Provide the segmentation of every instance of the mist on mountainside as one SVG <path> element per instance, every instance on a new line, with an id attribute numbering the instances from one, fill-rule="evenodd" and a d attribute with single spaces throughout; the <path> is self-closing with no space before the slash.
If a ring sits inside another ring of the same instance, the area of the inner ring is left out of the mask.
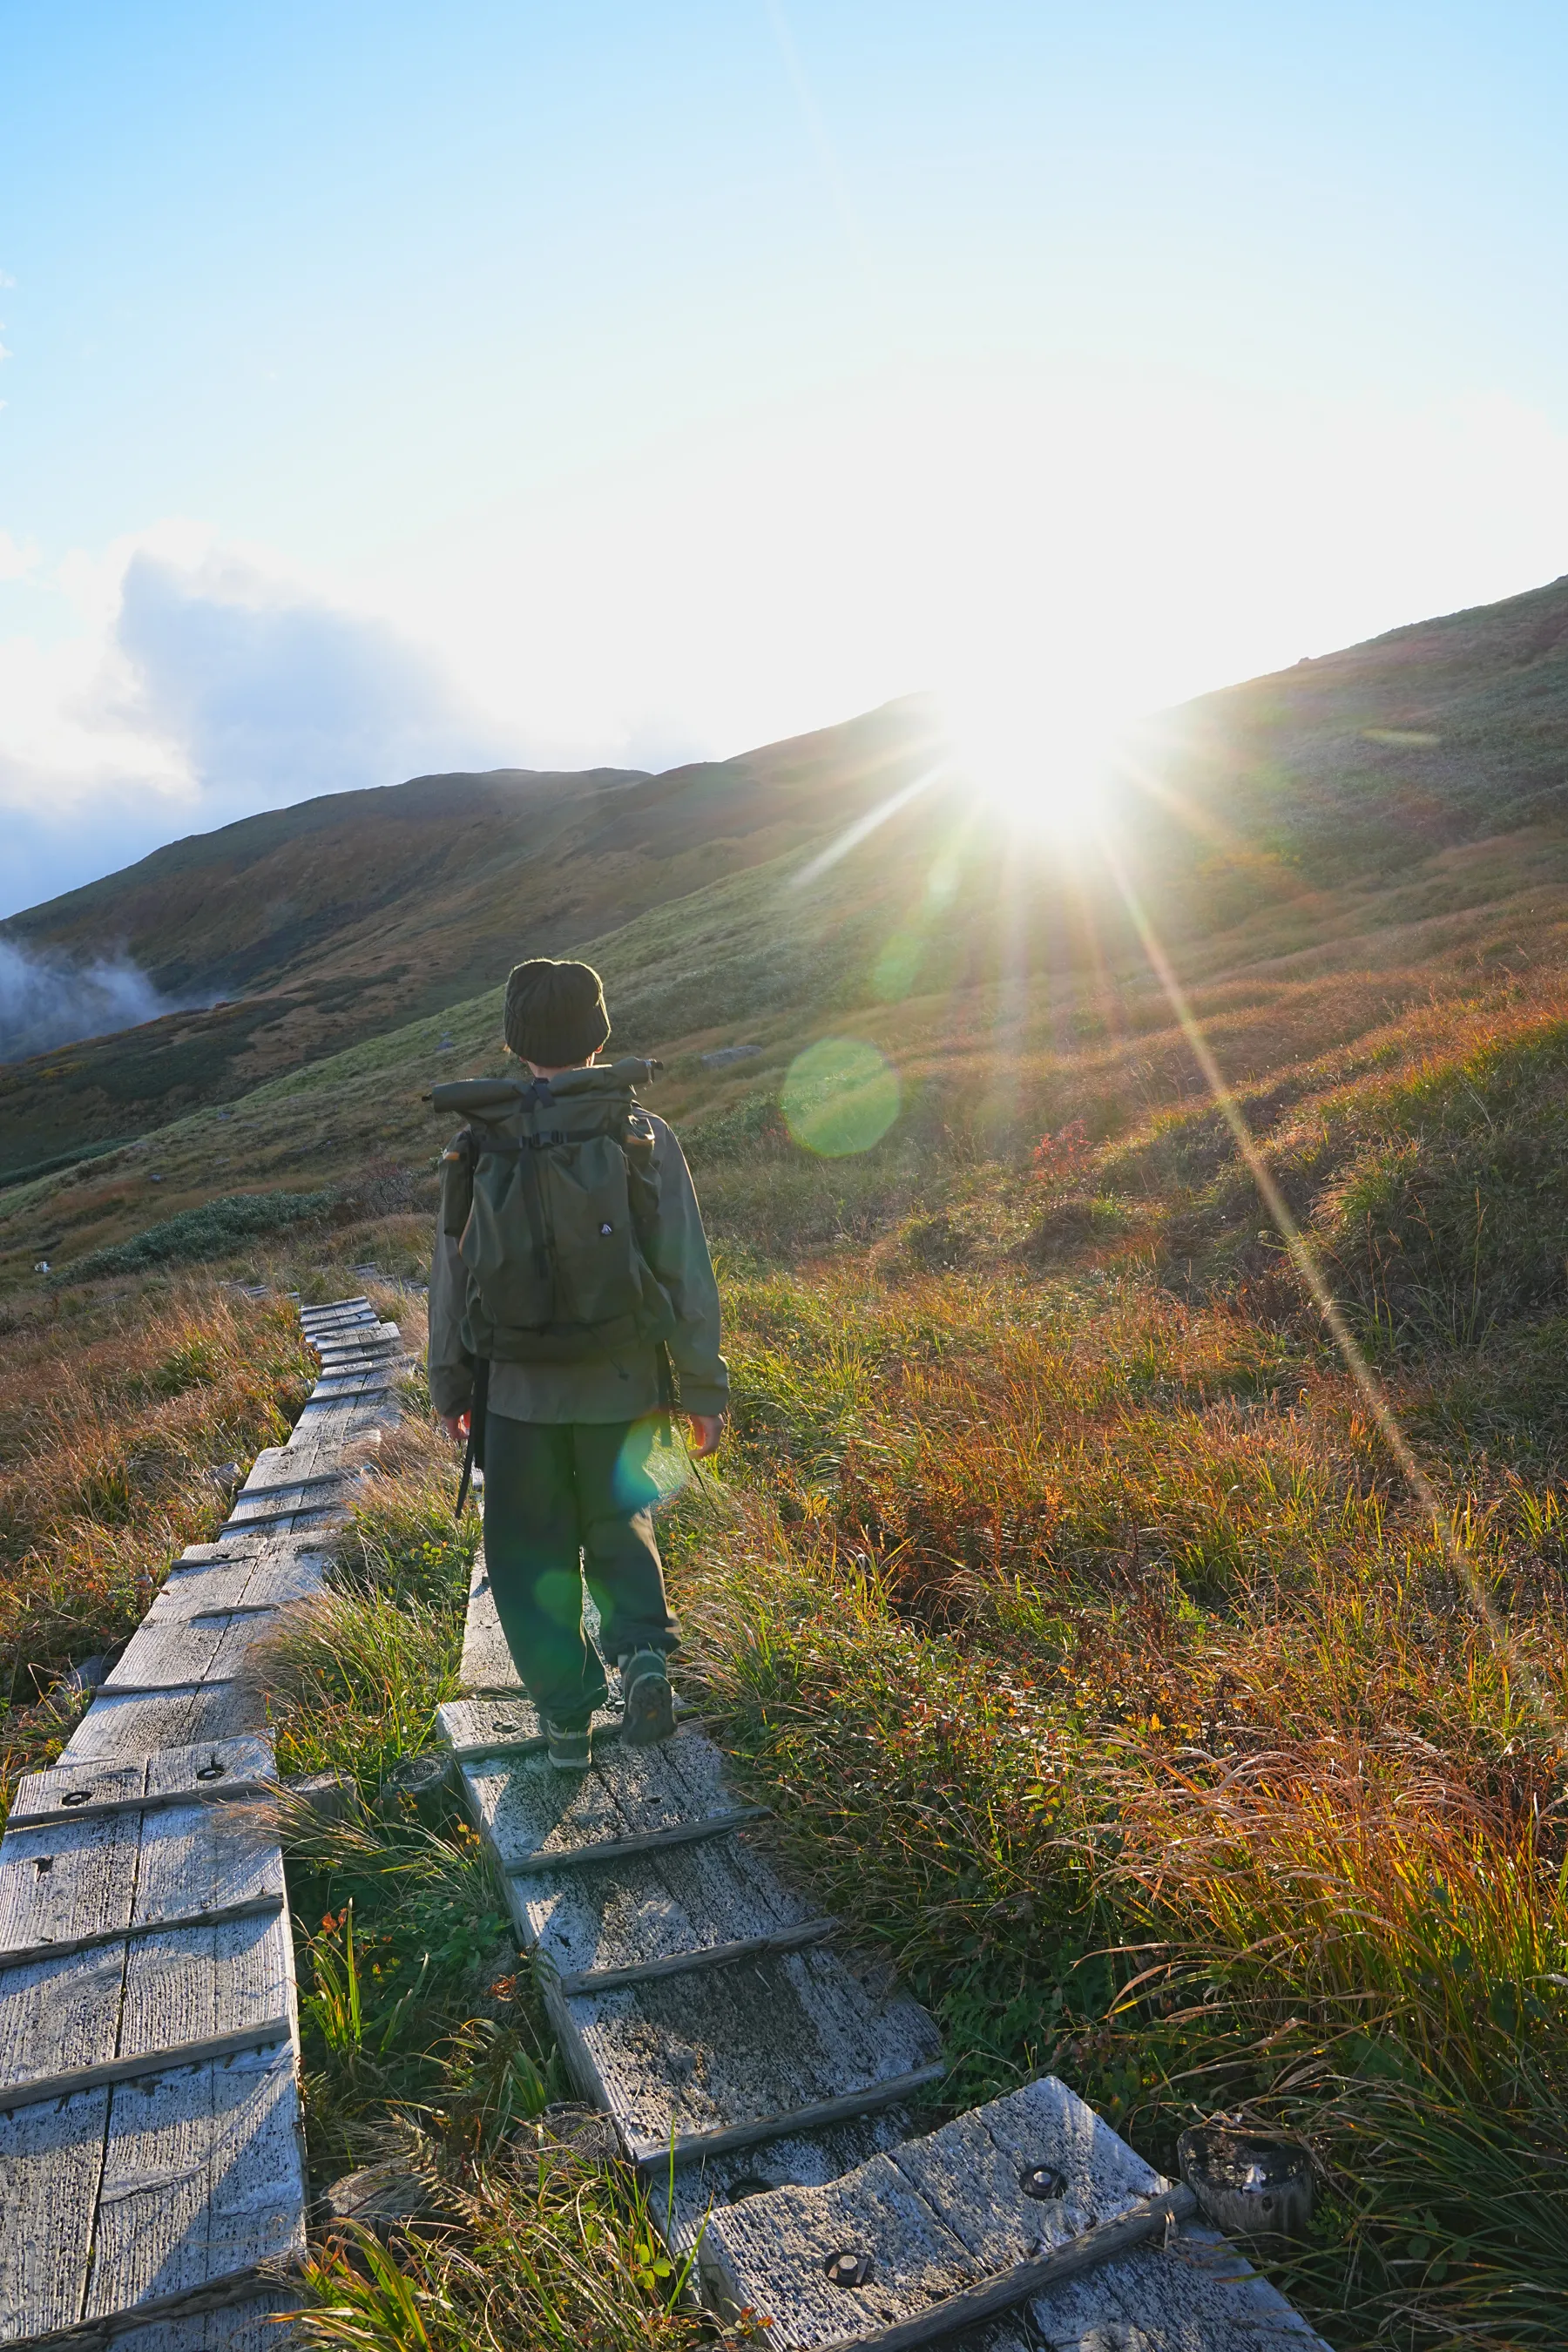
<path id="1" fill-rule="evenodd" d="M 0 938 L 0 1062 L 18 1060 L 64 1045 L 120 1032 L 211 999 L 165 996 L 131 959 L 121 953 L 76 964 L 61 954 L 34 950 Z"/>

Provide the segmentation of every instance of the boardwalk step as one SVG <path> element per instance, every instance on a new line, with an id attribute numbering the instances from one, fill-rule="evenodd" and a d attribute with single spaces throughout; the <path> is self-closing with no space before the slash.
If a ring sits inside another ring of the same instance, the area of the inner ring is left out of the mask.
<path id="1" fill-rule="evenodd" d="M 629 2155 L 640 2164 L 688 2164 L 902 2101 L 941 2074 L 935 2030 L 918 2004 L 889 1993 L 821 1946 L 826 1926 L 735 1832 L 763 1811 L 734 1802 L 717 1748 L 689 1729 L 653 1750 L 611 1747 L 586 1775 L 561 1775 L 539 1754 L 477 1757 L 461 1766 L 464 1787 L 490 1850 L 507 1875 L 511 1909 L 521 1938 L 543 1961 L 546 2001 L 579 2089 L 611 2114 Z"/>
<path id="2" fill-rule="evenodd" d="M 37 1962 L 71 1957 L 80 1952 L 108 1947 L 128 1939 L 184 1929 L 223 1927 L 242 1919 L 268 1916 L 282 1909 L 286 1899 L 281 1890 L 234 1903 L 154 1916 L 124 1926 L 100 1929 L 76 1937 L 52 1937 L 29 1945 L 0 1949 L 0 1971 L 30 1966 Z"/>
<path id="3" fill-rule="evenodd" d="M 875 1997 L 835 1952 L 816 1948 L 767 1957 L 746 1966 L 656 1979 L 610 1992 L 565 1995 L 546 1989 L 546 2000 L 579 2087 L 613 2116 L 629 2158 L 640 2164 L 687 2163 L 903 2100 L 941 2075 L 936 2031 L 923 2011 L 908 2000 Z"/>
<path id="4" fill-rule="evenodd" d="M 289 1507 L 255 1513 L 242 1517 L 230 1517 L 220 1531 L 222 1535 L 243 1533 L 261 1528 L 291 1524 L 302 1517 L 319 1517 L 325 1513 L 342 1510 L 341 1497 L 322 1496 L 300 1502 Z"/>
<path id="5" fill-rule="evenodd" d="M 772 2316 L 763 2339 L 778 2352 L 911 2352 L 1012 2307 L 1020 2318 L 987 2339 L 993 2352 L 1021 2352 L 1026 2342 L 1068 2347 L 1133 2346 L 1145 2352 L 1322 2352 L 1319 2337 L 1222 2240 L 1185 2221 L 1192 2200 L 1159 2176 L 1065 2085 L 1047 2076 L 821 2186 L 786 2186 L 709 2213 L 698 2259 L 713 2300 L 732 2311 L 748 2307 Z"/>
<path id="6" fill-rule="evenodd" d="M 617 1990 L 625 1986 L 709 1968 L 732 1966 L 821 1942 L 836 1932 L 840 1923 L 829 1915 L 759 1936 L 682 1950 L 661 1958 L 563 1976 L 556 1982 L 562 1995 Z"/>
<path id="7" fill-rule="evenodd" d="M 700 1732 L 686 1730 L 655 1748 L 631 1749 L 616 1741 L 585 1773 L 566 1774 L 554 1769 L 542 1753 L 475 1760 L 465 1768 L 465 1779 L 481 1827 L 508 1873 L 531 1872 L 593 1857 L 594 1849 L 635 1850 L 637 1842 L 672 1832 L 700 1837 L 738 1825 L 738 1817 L 757 1818 L 764 1809 L 739 1805 L 725 1781 L 721 1756 Z"/>
<path id="8" fill-rule="evenodd" d="M 0 2114 L 7 2115 L 26 2105 L 76 2097 L 103 2087 L 143 2081 L 155 2074 L 192 2067 L 291 2042 L 292 2026 L 289 2015 L 279 2013 L 246 2028 L 153 2048 L 80 2068 L 0 2081 Z"/>
<path id="9" fill-rule="evenodd" d="M 271 2275 L 304 2251 L 304 2187 L 292 1949 L 274 1809 L 278 1785 L 269 1745 L 255 1734 L 261 1701 L 239 1669 L 279 1608 L 322 1588 L 321 1530 L 282 1526 L 337 1507 L 396 1406 L 384 1402 L 392 1348 L 331 1372 L 285 1446 L 258 1454 L 223 1542 L 188 1547 L 55 1768 L 23 1780 L 0 1849 L 0 2352 L 80 2352 L 112 2342 L 125 2352 L 258 2352 L 280 2341 L 274 2316 L 296 2298 Z M 345 1335 L 401 1342 L 363 1301 L 307 1318 L 324 1344 Z M 291 1508 L 265 1507 L 271 1494 L 297 1496 Z"/>

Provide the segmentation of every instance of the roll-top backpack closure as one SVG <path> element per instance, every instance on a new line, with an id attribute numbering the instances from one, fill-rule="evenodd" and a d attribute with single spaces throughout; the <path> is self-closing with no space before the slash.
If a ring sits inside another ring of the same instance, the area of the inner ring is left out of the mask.
<path id="1" fill-rule="evenodd" d="M 658 1209 L 653 1129 L 637 1103 L 634 1087 L 657 1071 L 657 1064 L 627 1060 L 572 1070 L 553 1079 L 461 1081 L 435 1089 L 437 1108 L 466 1110 L 470 1121 L 443 1160 L 443 1223 L 456 1237 L 468 1276 L 464 1339 L 473 1354 L 502 1360 L 565 1363 L 621 1353 L 630 1346 L 657 1344 L 675 1328 L 670 1301 L 654 1275 L 646 1253 Z"/>

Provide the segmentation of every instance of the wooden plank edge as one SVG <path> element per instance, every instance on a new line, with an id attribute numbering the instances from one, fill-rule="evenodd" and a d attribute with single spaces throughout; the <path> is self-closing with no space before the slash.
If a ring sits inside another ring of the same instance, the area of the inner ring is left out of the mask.
<path id="1" fill-rule="evenodd" d="M 771 2139 L 804 2133 L 878 2111 L 945 2078 L 946 2063 L 939 2063 L 787 2113 L 710 2132 L 679 2136 L 659 2144 L 632 2142 L 627 2150 L 632 2164 L 647 2172 L 671 2162 L 679 2165 L 751 2147 Z"/>
<path id="2" fill-rule="evenodd" d="M 339 1469 L 254 1486 L 247 1485 L 237 1491 L 236 1502 L 288 1492 L 299 1492 L 310 1487 L 342 1484 L 358 1475 L 353 1470 Z"/>
<path id="3" fill-rule="evenodd" d="M 10 1815 L 4 1825 L 6 1836 L 14 1831 L 55 1828 L 81 1821 L 102 1819 L 123 1813 L 240 1801 L 276 1800 L 281 1788 L 278 1781 L 237 1780 L 225 1788 L 215 1783 L 199 1789 L 166 1790 L 99 1801 L 70 1808 L 62 1798 L 60 1807 L 49 1811 Z M 173 1685 L 165 1687 L 218 1687 L 215 1685 Z"/>
<path id="4" fill-rule="evenodd" d="M 449 1739 L 440 1709 L 437 1710 L 439 1737 L 458 1766 L 502 1757 L 542 1752 L 547 1744 L 547 1735 L 542 1732 L 507 1739 L 457 1745 Z M 498 1704 L 532 1704 L 521 1682 L 515 1685 L 472 1685 L 460 1690 L 456 1698 L 441 1706 L 484 1700 Z M 592 1729 L 594 1742 L 620 1738 L 624 1719 L 617 1715 L 602 1724 L 595 1720 Z M 692 1703 L 677 1698 L 673 1706 L 678 1724 L 699 1717 L 700 1711 Z"/>
<path id="5" fill-rule="evenodd" d="M 216 1539 L 293 1521 L 307 1516 L 318 1517 L 326 1513 L 341 1510 L 344 1507 L 343 1498 L 332 1496 L 268 1512 L 257 1513 L 247 1517 L 225 1521 Z"/>
<path id="6" fill-rule="evenodd" d="M 224 2273 L 200 2286 L 146 2300 L 97 2318 L 21 2336 L 0 2334 L 0 2352 L 93 2352 L 117 2336 L 140 2328 L 195 2316 L 250 2302 L 299 2292 L 298 2255 L 266 2261 Z M 292 2315 L 281 2312 L 277 2317 L 285 2319 Z"/>
<path id="7" fill-rule="evenodd" d="M 253 2027 L 171 2045 L 140 2055 L 104 2061 L 93 2066 L 0 2085 L 0 2114 L 141 2079 L 147 2076 L 214 2062 L 275 2044 L 286 2045 L 292 2062 L 295 2057 L 293 2020 L 287 2014 L 263 2021 Z"/>
<path id="8" fill-rule="evenodd" d="M 141 1697 L 169 1696 L 188 1691 L 197 1691 L 228 1687 L 242 1678 L 231 1674 L 219 1675 L 185 1677 L 153 1683 L 122 1682 L 110 1678 L 95 1688 L 94 1696 Z"/>
<path id="9" fill-rule="evenodd" d="M 602 1864 L 722 1835 L 742 1825 L 767 1817 L 772 1810 L 765 1806 L 746 1806 L 633 1836 L 560 1851 L 542 1849 L 521 1859 L 502 1864 L 508 1877 L 536 1875 L 562 1868 L 574 1868 Z"/>
<path id="10" fill-rule="evenodd" d="M 313 1597 L 309 1591 L 288 1596 L 287 1600 L 265 1602 L 236 1602 L 212 1605 L 204 1609 L 180 1612 L 160 1612 L 155 1604 L 142 1622 L 144 1627 L 157 1628 L 163 1626 L 189 1624 L 231 1617 L 276 1613 L 297 1601 Z"/>
<path id="11" fill-rule="evenodd" d="M 819 2352 L 910 2352 L 1010 2310 L 1055 2286 L 1129 2252 L 1193 2216 L 1198 2208 L 1193 2191 L 1181 2185 L 1158 2197 L 1143 2201 L 1140 2210 L 1092 2227 L 1043 2255 L 1015 2266 L 978 2286 L 951 2294 L 908 2319 L 832 2339 Z"/>
<path id="12" fill-rule="evenodd" d="M 160 1933 L 222 1927 L 249 1918 L 275 1916 L 286 1907 L 286 1895 L 280 1891 L 212 1908 L 132 1922 L 119 1927 L 100 1929 L 84 1935 L 0 1949 L 0 1972 L 71 1956 Z"/>
<path id="13" fill-rule="evenodd" d="M 555 1981 L 563 1997 L 608 1991 L 631 1985 L 797 1950 L 826 1940 L 841 1924 L 837 1917 L 826 1916 L 760 1936 L 679 1952 L 660 1959 L 617 1969 L 560 1974 Z"/>

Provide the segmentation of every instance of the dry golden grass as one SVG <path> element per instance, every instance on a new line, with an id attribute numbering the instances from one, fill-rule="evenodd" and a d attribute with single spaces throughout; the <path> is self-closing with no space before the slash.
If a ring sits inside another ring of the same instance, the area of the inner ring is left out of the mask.
<path id="1" fill-rule="evenodd" d="M 124 1642 L 139 1622 L 171 1560 L 187 1542 L 208 1538 L 226 1515 L 229 1486 L 211 1475 L 227 1465 L 241 1476 L 260 1446 L 283 1441 L 310 1385 L 307 1360 L 294 1309 L 279 1301 L 251 1301 L 203 1276 L 83 1302 L 49 1300 L 12 1318 L 0 1370 L 0 1655 L 6 1679 L 0 1728 L 0 1767 L 7 1792 L 17 1773 L 47 1759 L 68 1730 L 74 1708 L 50 1704 L 47 1695 L 68 1665 Z"/>

